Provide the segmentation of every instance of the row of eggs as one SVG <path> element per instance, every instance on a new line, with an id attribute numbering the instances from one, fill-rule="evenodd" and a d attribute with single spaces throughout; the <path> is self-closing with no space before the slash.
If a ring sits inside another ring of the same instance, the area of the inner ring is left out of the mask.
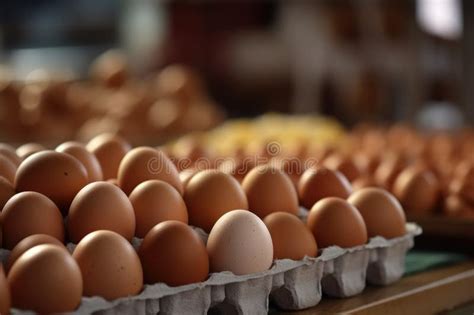
<path id="1" fill-rule="evenodd" d="M 270 269 L 273 259 L 283 258 L 301 259 L 305 256 L 317 256 L 317 249 L 333 245 L 351 247 L 366 243 L 369 236 L 379 235 L 390 238 L 405 234 L 405 217 L 399 202 L 386 191 L 374 188 L 361 189 L 351 194 L 351 186 L 341 173 L 323 168 L 308 169 L 301 179 L 308 198 L 313 198 L 314 202 L 306 224 L 297 217 L 299 209 L 298 193 L 289 177 L 285 173 L 271 165 L 262 165 L 254 168 L 247 174 L 241 184 L 231 176 L 217 170 L 196 171 L 192 176 L 180 177 L 175 167 L 163 152 L 145 146 L 123 153 L 123 158 L 115 159 L 116 176 L 104 176 L 108 167 L 112 167 L 113 160 L 104 161 L 97 152 L 79 144 L 69 144 L 83 154 L 60 153 L 62 145 L 55 151 L 42 151 L 28 156 L 17 168 L 13 182 L 16 194 L 7 200 L 2 212 L 2 234 L 4 247 L 12 250 L 8 264 L 8 280 L 0 283 L 8 283 L 13 306 L 45 313 L 74 310 L 80 302 L 80 296 L 100 296 L 109 299 L 140 293 L 143 283 L 162 282 L 173 285 L 204 281 L 210 272 L 230 271 L 236 274 L 247 274 Z M 103 173 L 102 178 L 110 181 L 95 181 L 90 167 L 86 167 L 84 156 L 92 157 Z M 201 228 L 210 234 L 206 245 L 187 223 Z M 125 147 L 118 137 L 107 136 L 109 142 L 96 147 Z M 134 235 L 143 239 L 137 254 L 130 243 Z M 78 244 L 71 256 L 63 247 L 65 240 Z M 327 189 L 330 185 L 334 186 L 325 193 L 318 193 L 318 189 Z M 321 181 L 328 176 L 332 181 Z"/>

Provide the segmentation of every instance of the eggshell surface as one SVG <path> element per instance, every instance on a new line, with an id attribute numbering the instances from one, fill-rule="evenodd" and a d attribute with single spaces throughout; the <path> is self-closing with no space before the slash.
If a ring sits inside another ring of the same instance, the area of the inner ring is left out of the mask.
<path id="1" fill-rule="evenodd" d="M 223 215 L 216 223 L 210 232 L 207 244 L 207 249 L 209 256 L 211 272 L 229 271 L 237 275 L 242 275 L 260 272 L 267 270 L 271 267 L 273 259 L 273 245 L 270 233 L 261 219 L 257 216 L 249 211 L 243 210 L 233 210 Z"/>
<path id="2" fill-rule="evenodd" d="M 159 282 L 163 282 L 171 286 L 176 286 L 205 281 L 208 276 L 209 270 L 209 260 L 205 245 L 197 233 L 184 223 L 177 221 L 165 221 L 154 226 L 145 237 L 139 249 L 138 253 L 143 266 L 145 282 L 150 284 Z"/>
<path id="3" fill-rule="evenodd" d="M 85 296 L 100 296 L 108 300 L 112 300 L 118 298 L 138 294 L 141 290 L 143 286 L 143 273 L 139 258 L 133 247 L 127 240 L 117 233 L 111 231 L 99 230 L 91 233 L 85 236 L 78 244 L 73 253 L 74 258 L 78 264 L 82 275 Z"/>
<path id="4" fill-rule="evenodd" d="M 288 212 L 296 215 L 299 211 L 298 196 L 293 183 L 289 177 L 282 171 L 270 165 L 262 165 L 254 168 L 246 175 L 242 183 L 242 188 L 246 194 L 249 206 L 249 210 L 256 214 L 262 219 L 271 213 L 276 212 Z"/>
<path id="5" fill-rule="evenodd" d="M 10 271 L 7 278 L 11 293 L 13 307 L 26 310 L 32 310 L 41 314 L 46 314 L 68 312 L 75 310 L 81 302 L 82 292 L 82 281 L 81 272 L 76 262 L 68 252 L 61 248 L 55 245 L 44 244 L 33 247 L 20 256 Z"/>
<path id="6" fill-rule="evenodd" d="M 237 209 L 248 209 L 248 204 L 246 196 L 243 190 L 236 179 L 229 175 L 217 170 L 207 170 L 196 173 L 188 183 L 184 196 L 184 200 L 187 206 L 190 224 L 202 228 L 206 231 L 209 232 L 217 220 L 225 213 Z"/>

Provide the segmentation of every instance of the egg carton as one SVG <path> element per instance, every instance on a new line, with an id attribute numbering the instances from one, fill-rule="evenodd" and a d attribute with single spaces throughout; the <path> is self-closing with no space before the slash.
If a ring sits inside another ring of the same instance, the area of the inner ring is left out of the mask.
<path id="1" fill-rule="evenodd" d="M 334 246 L 322 250 L 317 258 L 306 257 L 298 261 L 286 259 L 276 260 L 270 270 L 249 275 L 235 275 L 230 272 L 214 273 L 204 282 L 175 287 L 170 287 L 163 283 L 145 285 L 143 290 L 139 295 L 108 301 L 100 297 L 83 297 L 81 305 L 73 314 L 93 314 L 98 315 L 121 314 L 247 314 L 267 314 L 270 300 L 282 310 L 299 310 L 318 305 L 324 293 L 329 296 L 341 298 L 353 296 L 363 291 L 367 282 L 376 285 L 387 285 L 400 279 L 404 272 L 404 262 L 406 253 L 413 245 L 415 236 L 421 234 L 421 228 L 415 224 L 407 223 L 407 235 L 389 240 L 379 237 L 371 238 L 367 244 L 347 249 Z M 8 257 L 8 251 L 1 250 L 0 259 L 4 262 Z M 34 314 L 30 311 L 13 310 L 11 314 Z M 134 238 L 132 243 L 136 249 L 142 240 Z M 197 230 L 204 241 L 208 236 L 201 230 Z M 68 244 L 69 251 L 74 250 L 74 245 Z"/>

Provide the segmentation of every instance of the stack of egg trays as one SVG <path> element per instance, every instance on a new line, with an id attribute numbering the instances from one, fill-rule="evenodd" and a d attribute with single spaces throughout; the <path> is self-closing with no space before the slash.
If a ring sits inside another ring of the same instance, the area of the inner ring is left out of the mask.
<path id="1" fill-rule="evenodd" d="M 175 287 L 170 287 L 163 283 L 145 285 L 143 290 L 139 295 L 108 301 L 100 297 L 83 297 L 81 305 L 73 314 L 94 314 L 98 315 L 121 314 L 209 314 L 267 314 L 270 300 L 279 308 L 285 310 L 299 310 L 314 306 L 320 302 L 323 292 L 329 296 L 341 298 L 353 296 L 363 291 L 367 283 L 375 285 L 388 285 L 400 279 L 404 272 L 404 264 L 406 253 L 414 245 L 414 237 L 421 234 L 421 228 L 415 224 L 407 223 L 407 232 L 404 236 L 388 240 L 381 237 L 371 238 L 367 244 L 351 248 L 330 247 L 322 250 L 317 258 L 307 257 L 299 261 L 286 259 L 276 260 L 270 270 L 250 275 L 237 276 L 229 272 L 214 273 L 204 282 Z M 27 311 L 13 310 L 12 314 L 33 314 Z M 133 245 L 137 248 L 142 240 L 134 239 Z M 9 253 L 0 253 L 0 258 L 6 259 Z M 201 236 L 206 239 L 207 235 L 200 231 Z M 72 251 L 74 246 L 69 243 L 68 248 Z"/>

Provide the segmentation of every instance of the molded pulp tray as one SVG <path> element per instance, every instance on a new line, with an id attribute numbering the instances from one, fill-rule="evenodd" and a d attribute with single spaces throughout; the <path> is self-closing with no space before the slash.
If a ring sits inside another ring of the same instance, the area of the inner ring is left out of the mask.
<path id="1" fill-rule="evenodd" d="M 256 274 L 237 276 L 229 272 L 213 273 L 205 282 L 176 287 L 170 287 L 162 283 L 151 285 L 145 285 L 143 290 L 139 295 L 107 301 L 99 297 L 84 297 L 80 306 L 73 314 L 181 314 L 219 314 L 223 313 L 240 314 L 267 314 L 270 299 L 282 310 L 299 310 L 317 305 L 321 299 L 323 292 L 330 296 L 343 298 L 355 295 L 363 291 L 367 282 L 376 285 L 387 285 L 400 279 L 404 272 L 404 262 L 406 253 L 414 244 L 414 236 L 421 234 L 421 228 L 415 224 L 407 223 L 407 235 L 389 240 L 379 237 L 373 238 L 365 245 L 347 249 L 332 247 L 321 250 L 319 256 L 315 258 L 307 257 L 299 261 L 286 259 L 276 260 L 270 270 Z M 32 312 L 12 309 L 12 314 L 32 314 Z M 1 250 L 0 257 L 3 261 L 8 257 L 9 251 Z M 134 239 L 134 246 L 138 247 L 140 240 Z M 206 239 L 206 235 L 200 230 L 201 236 Z M 71 251 L 74 246 L 70 243 L 68 247 Z"/>

